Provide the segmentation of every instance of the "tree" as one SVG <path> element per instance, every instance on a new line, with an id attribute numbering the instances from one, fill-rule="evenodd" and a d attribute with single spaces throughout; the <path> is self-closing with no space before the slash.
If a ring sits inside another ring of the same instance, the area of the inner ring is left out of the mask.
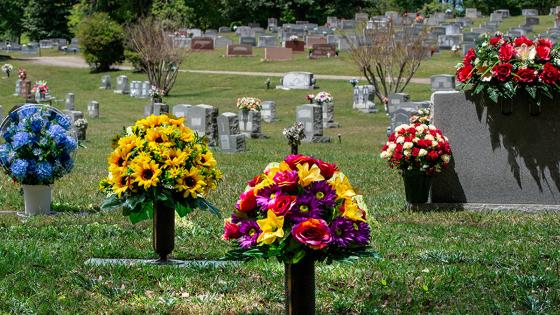
<path id="1" fill-rule="evenodd" d="M 0 8 L 3 8 L 0 11 L 0 34 L 7 38 L 11 40 L 15 40 L 19 43 L 21 35 L 24 31 L 23 24 L 21 20 L 24 13 L 24 9 L 28 2 L 26 1 L 0 0 Z"/>
<path id="2" fill-rule="evenodd" d="M 175 29 L 183 27 L 188 25 L 189 19 L 193 19 L 194 11 L 192 8 L 186 6 L 184 0 L 153 0 L 151 11 L 153 16 L 162 22 L 165 29 Z"/>
<path id="3" fill-rule="evenodd" d="M 161 91 L 164 96 L 168 95 L 175 83 L 179 68 L 188 50 L 174 47 L 173 42 L 169 37 L 165 30 L 164 25 L 161 20 L 156 19 L 152 17 L 148 17 L 127 28 L 128 45 L 131 50 L 137 53 L 140 60 L 140 65 L 147 74 L 151 84 Z"/>
<path id="4" fill-rule="evenodd" d="M 84 57 L 90 66 L 95 71 L 105 71 L 109 70 L 112 64 L 124 61 L 124 35 L 122 27 L 117 23 L 111 20 L 107 13 L 96 13 L 84 19 L 79 25 L 77 34 L 79 41 L 83 48 Z"/>
<path id="5" fill-rule="evenodd" d="M 70 36 L 67 24 L 67 18 L 69 14 L 69 10 L 76 1 L 74 0 L 29 0 L 24 12 L 23 24 L 25 29 L 31 40 L 39 40 L 49 38 L 65 38 L 69 40 Z"/>
<path id="6" fill-rule="evenodd" d="M 389 21 L 386 25 L 374 24 L 374 29 L 367 29 L 363 23 L 356 28 L 356 41 L 351 40 L 347 35 L 345 39 L 351 44 L 350 52 L 352 60 L 370 84 L 374 86 L 376 96 L 382 103 L 387 104 L 389 94 L 403 92 L 415 74 L 424 58 L 431 54 L 432 47 L 425 43 L 428 33 L 426 28 L 422 29 L 416 28 L 412 25 L 397 25 Z"/>

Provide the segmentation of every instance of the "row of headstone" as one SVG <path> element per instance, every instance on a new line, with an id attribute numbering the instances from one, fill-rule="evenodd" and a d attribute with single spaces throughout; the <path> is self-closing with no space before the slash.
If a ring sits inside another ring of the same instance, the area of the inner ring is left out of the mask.
<path id="1" fill-rule="evenodd" d="M 116 82 L 116 88 L 113 92 L 117 94 L 127 94 L 130 92 L 129 89 L 128 77 L 125 75 L 121 75 L 117 77 Z"/>
<path id="2" fill-rule="evenodd" d="M 88 103 L 87 108 L 88 112 L 88 116 L 92 118 L 99 118 L 99 102 L 98 102 L 94 100 Z M 65 110 L 71 112 L 75 111 L 75 94 L 73 93 L 67 93 L 65 96 Z M 83 113 L 82 116 L 83 118 Z"/>
<path id="3" fill-rule="evenodd" d="M 403 124 L 409 124 L 410 118 L 417 113 L 419 109 L 424 108 L 431 108 L 431 101 L 417 102 L 411 102 L 408 94 L 404 93 L 395 93 L 390 95 L 389 94 L 388 112 L 390 119 L 390 125 L 387 129 L 387 137 L 399 126 Z"/>
<path id="4" fill-rule="evenodd" d="M 375 89 L 373 85 L 358 85 L 353 87 L 353 109 L 366 113 L 376 113 L 377 111 L 374 101 L 375 99 Z"/>
<path id="5" fill-rule="evenodd" d="M 151 89 L 151 85 L 149 81 L 131 81 L 129 88 L 131 98 L 132 97 L 145 98 L 149 98 L 149 93 Z"/>

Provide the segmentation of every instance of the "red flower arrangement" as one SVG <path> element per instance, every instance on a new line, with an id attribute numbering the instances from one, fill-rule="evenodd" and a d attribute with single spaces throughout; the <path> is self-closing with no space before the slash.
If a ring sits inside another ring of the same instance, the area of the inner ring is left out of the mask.
<path id="1" fill-rule="evenodd" d="M 451 158 L 451 149 L 447 139 L 438 128 L 432 125 L 427 125 L 419 123 L 414 123 L 409 125 L 404 124 L 396 128 L 394 133 L 391 134 L 387 142 L 383 147 L 380 157 L 386 161 L 390 167 L 399 169 L 403 172 L 414 172 L 429 175 L 440 172 L 447 167 Z"/>
<path id="2" fill-rule="evenodd" d="M 497 32 L 493 36 L 483 35 L 475 49 L 471 48 L 465 55 L 462 63 L 457 65 L 456 78 L 463 90 L 469 90 L 476 94 L 483 93 L 496 103 L 501 99 L 511 99 L 522 89 L 540 105 L 540 99 L 536 96 L 543 94 L 550 98 L 560 90 L 560 50 L 558 46 L 554 46 L 550 40 L 543 38 L 532 40 L 524 36 L 513 38 Z"/>

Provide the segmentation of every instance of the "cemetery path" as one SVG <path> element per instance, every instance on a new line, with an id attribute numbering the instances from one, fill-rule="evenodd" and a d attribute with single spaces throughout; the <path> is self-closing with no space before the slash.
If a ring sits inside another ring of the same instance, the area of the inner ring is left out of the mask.
<path id="1" fill-rule="evenodd" d="M 59 57 L 47 56 L 35 57 L 24 59 L 39 64 L 63 67 L 78 68 L 88 68 L 89 66 L 81 56 L 63 56 Z M 280 72 L 253 72 L 237 71 L 215 70 L 203 70 L 181 69 L 180 72 L 211 74 L 240 75 L 248 76 L 271 77 L 281 77 L 286 73 Z M 336 75 L 316 74 L 313 76 L 317 79 L 328 80 L 344 80 L 346 81 L 357 77 L 353 76 Z M 410 83 L 423 84 L 430 84 L 430 78 L 412 78 Z M 133 67 L 119 65 L 121 66 L 114 67 L 121 70 L 132 70 Z M 360 77 L 359 80 L 365 80 L 365 78 Z"/>

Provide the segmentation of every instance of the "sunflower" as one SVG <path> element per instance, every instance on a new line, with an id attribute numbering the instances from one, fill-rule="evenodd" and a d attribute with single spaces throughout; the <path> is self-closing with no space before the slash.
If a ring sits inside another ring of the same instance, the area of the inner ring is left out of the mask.
<path id="1" fill-rule="evenodd" d="M 151 143 L 160 144 L 167 144 L 171 145 L 171 143 L 169 143 L 169 139 L 168 135 L 164 132 L 164 128 L 151 128 L 147 130 L 145 138 L 151 145 Z"/>
<path id="2" fill-rule="evenodd" d="M 180 126 L 181 135 L 180 136 L 180 140 L 190 143 L 194 141 L 194 132 L 190 129 L 182 125 L 183 126 Z"/>
<path id="3" fill-rule="evenodd" d="M 130 177 L 125 173 L 127 172 L 123 172 L 113 177 L 113 182 L 112 189 L 114 193 L 116 193 L 119 198 L 120 198 L 122 194 L 128 190 L 132 190 L 132 181 Z"/>
<path id="4" fill-rule="evenodd" d="M 109 167 L 123 167 L 127 165 L 128 164 L 128 160 L 130 156 L 129 151 L 123 148 L 119 147 L 118 147 L 111 153 L 108 159 Z"/>
<path id="5" fill-rule="evenodd" d="M 165 124 L 169 122 L 169 118 L 165 115 L 155 116 L 156 115 L 151 115 L 143 119 L 142 119 L 136 122 L 136 126 L 140 127 L 144 129 L 153 128 Z"/>
<path id="6" fill-rule="evenodd" d="M 195 158 L 195 162 L 196 160 L 197 164 L 207 167 L 212 168 L 216 167 L 217 163 L 213 156 L 212 152 L 208 151 L 204 154 L 198 154 Z"/>
<path id="7" fill-rule="evenodd" d="M 174 118 L 170 117 L 169 120 L 169 124 L 175 126 L 179 126 L 177 127 L 183 126 L 184 122 L 184 117 Z"/>
<path id="8" fill-rule="evenodd" d="M 131 165 L 133 172 L 132 176 L 134 177 L 133 182 L 137 182 L 139 186 L 143 186 L 145 190 L 146 190 L 157 185 L 159 181 L 159 175 L 161 174 L 161 170 L 156 162 L 152 160 L 151 161 L 137 160 L 135 159 Z"/>
<path id="9" fill-rule="evenodd" d="M 143 139 L 133 134 L 120 138 L 118 141 L 118 146 L 124 151 L 129 152 L 133 150 L 135 148 L 142 148 L 145 142 Z"/>
<path id="10" fill-rule="evenodd" d="M 187 153 L 182 151 L 178 149 L 169 149 L 164 152 L 163 156 L 165 157 L 165 165 L 169 167 L 174 167 L 183 165 L 188 157 Z"/>
<path id="11" fill-rule="evenodd" d="M 206 184 L 203 179 L 198 170 L 192 166 L 190 170 L 183 173 L 181 178 L 177 179 L 177 184 L 176 186 L 179 192 L 183 192 L 183 196 L 186 198 L 189 197 L 196 198 L 199 192 L 203 190 L 203 188 Z"/>

